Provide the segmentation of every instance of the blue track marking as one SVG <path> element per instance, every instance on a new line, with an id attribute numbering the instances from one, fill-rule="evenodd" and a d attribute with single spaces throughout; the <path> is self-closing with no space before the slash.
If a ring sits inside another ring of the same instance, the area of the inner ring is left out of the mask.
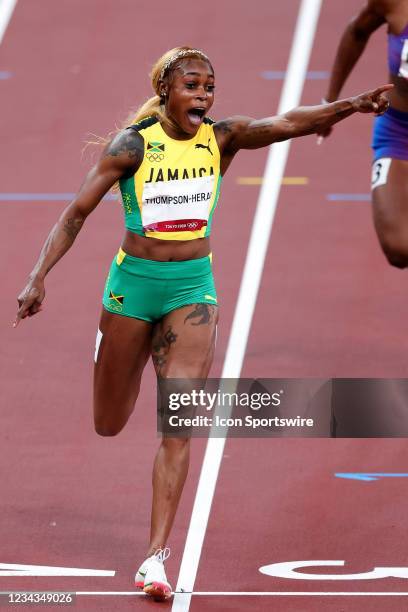
<path id="1" fill-rule="evenodd" d="M 326 200 L 334 202 L 371 202 L 371 194 L 367 193 L 334 193 L 332 194 L 326 194 Z"/>
<path id="2" fill-rule="evenodd" d="M 285 79 L 286 75 L 286 71 L 263 71 L 261 74 L 262 78 L 269 80 L 281 80 Z M 306 75 L 306 80 L 327 80 L 329 77 L 329 72 L 325 71 L 308 71 Z"/>
<path id="3" fill-rule="evenodd" d="M 71 201 L 78 194 L 74 193 L 0 193 L 0 201 L 8 202 L 15 201 L 21 202 L 32 201 L 39 201 L 43 202 L 50 201 Z M 103 200 L 117 200 L 119 195 L 109 193 L 104 196 Z"/>
<path id="4" fill-rule="evenodd" d="M 362 481 L 367 482 L 376 481 L 382 478 L 408 478 L 408 473 L 335 473 L 335 476 L 339 478 L 349 479 Z"/>
<path id="5" fill-rule="evenodd" d="M 11 78 L 12 77 L 12 73 L 8 71 L 0 71 L 0 80 L 6 80 Z"/>

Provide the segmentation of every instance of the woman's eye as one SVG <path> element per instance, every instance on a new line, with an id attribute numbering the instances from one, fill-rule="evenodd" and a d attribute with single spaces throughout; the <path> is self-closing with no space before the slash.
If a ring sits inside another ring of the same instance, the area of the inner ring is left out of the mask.
<path id="1" fill-rule="evenodd" d="M 198 84 L 195 82 L 189 82 L 185 83 L 186 88 L 190 89 L 194 89 L 198 87 Z M 205 88 L 207 92 L 213 92 L 215 88 L 215 86 L 213 85 L 206 85 Z"/>

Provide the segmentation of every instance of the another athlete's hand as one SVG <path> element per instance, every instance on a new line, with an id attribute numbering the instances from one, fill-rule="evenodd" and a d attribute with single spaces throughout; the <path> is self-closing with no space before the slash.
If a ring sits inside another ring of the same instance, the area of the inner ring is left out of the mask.
<path id="1" fill-rule="evenodd" d="M 19 324 L 20 320 L 37 314 L 41 309 L 41 305 L 45 296 L 45 292 L 44 281 L 37 278 L 31 279 L 20 294 L 18 298 L 19 309 L 15 320 L 12 327 L 15 327 Z"/>
<path id="2" fill-rule="evenodd" d="M 381 115 L 386 112 L 389 106 L 389 100 L 384 94 L 395 86 L 391 84 L 387 84 L 374 90 L 361 94 L 350 99 L 351 102 L 355 111 L 361 113 L 373 113 L 376 115 Z"/>

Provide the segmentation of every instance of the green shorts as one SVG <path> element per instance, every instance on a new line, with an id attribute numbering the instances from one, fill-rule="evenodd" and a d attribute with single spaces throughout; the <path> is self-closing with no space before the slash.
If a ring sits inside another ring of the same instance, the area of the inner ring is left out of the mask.
<path id="1" fill-rule="evenodd" d="M 211 256 L 192 260 L 163 262 L 138 258 L 125 254 L 121 248 L 112 263 L 105 287 L 103 299 L 103 304 L 106 310 L 121 315 L 141 319 L 152 323 L 160 319 L 172 310 L 191 304 L 202 303 L 217 305 L 217 297 L 214 284 L 211 262 Z"/>

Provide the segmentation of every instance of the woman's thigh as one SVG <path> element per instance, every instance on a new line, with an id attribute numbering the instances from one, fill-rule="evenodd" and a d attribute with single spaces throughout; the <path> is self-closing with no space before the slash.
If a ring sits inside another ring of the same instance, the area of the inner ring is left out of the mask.
<path id="1" fill-rule="evenodd" d="M 96 431 L 102 435 L 115 435 L 123 428 L 132 412 L 139 392 L 141 376 L 150 353 L 151 344 L 152 324 L 142 320 L 115 314 L 103 309 L 100 322 L 97 345 L 95 353 L 94 384 L 94 415 Z"/>
<path id="2" fill-rule="evenodd" d="M 373 183 L 374 187 L 372 193 L 374 225 L 381 245 L 385 253 L 390 260 L 399 256 L 404 259 L 408 258 L 408 160 L 391 159 L 389 163 L 386 159 L 381 159 L 374 163 L 373 172 Z M 380 173 L 383 173 L 383 181 L 374 180 L 379 177 Z M 384 164 L 389 166 L 384 170 Z"/>
<path id="3" fill-rule="evenodd" d="M 218 320 L 218 307 L 212 305 L 199 303 L 186 306 L 172 311 L 161 319 L 154 327 L 152 343 L 152 358 L 158 377 L 177 378 L 207 378 L 213 360 L 216 337 L 216 328 Z"/>

